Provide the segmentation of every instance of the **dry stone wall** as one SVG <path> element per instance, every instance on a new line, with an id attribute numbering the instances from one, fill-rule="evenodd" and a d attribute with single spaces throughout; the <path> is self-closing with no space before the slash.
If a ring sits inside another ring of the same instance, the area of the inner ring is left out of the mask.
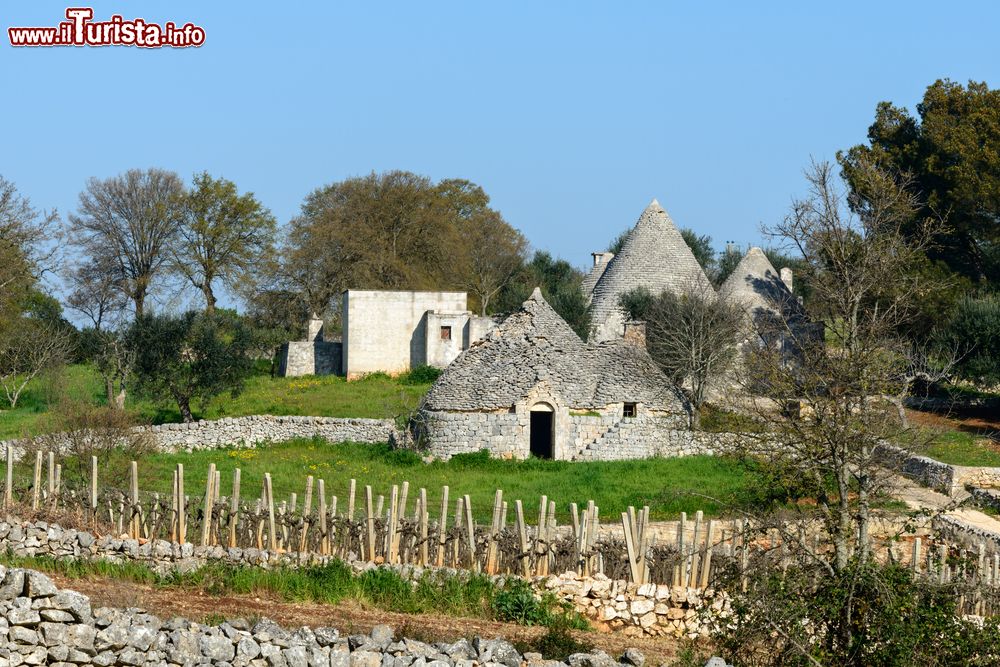
<path id="1" fill-rule="evenodd" d="M 265 618 L 252 625 L 244 619 L 230 620 L 214 626 L 177 618 L 165 621 L 140 609 L 93 608 L 89 597 L 71 590 L 60 589 L 40 571 L 0 567 L 0 664 L 4 667 L 51 664 L 66 667 L 74 665 L 167 667 L 206 664 L 236 667 L 473 667 L 562 667 L 643 667 L 646 658 L 635 649 L 629 649 L 617 660 L 601 651 L 573 654 L 564 662 L 545 660 L 537 653 L 522 653 L 502 638 L 430 643 L 395 636 L 393 629 L 385 625 L 375 626 L 370 633 L 344 636 L 330 627 L 287 629 Z M 715 657 L 708 665 L 726 665 Z"/>
<path id="2" fill-rule="evenodd" d="M 702 433 L 677 428 L 677 417 L 651 414 L 625 419 L 620 416 L 620 408 L 618 414 L 604 414 L 586 415 L 558 412 L 555 419 L 555 458 L 586 461 L 637 459 L 653 457 L 671 457 L 706 454 L 711 456 L 717 449 L 717 434 Z M 487 449 L 493 456 L 501 458 L 526 458 L 529 454 L 529 412 L 521 411 L 467 412 L 423 411 L 420 432 L 433 456 L 445 459 L 460 453 L 467 453 Z"/>
<path id="3" fill-rule="evenodd" d="M 718 591 L 650 584 L 640 585 L 599 575 L 582 578 L 572 571 L 561 575 L 537 577 L 531 581 L 538 593 L 550 592 L 567 602 L 601 629 L 635 635 L 691 637 L 704 636 L 717 629 L 729 614 L 729 602 L 724 593 Z M 178 544 L 162 540 L 121 539 L 110 536 L 95 537 L 92 533 L 40 522 L 0 522 L 0 550 L 22 557 L 45 556 L 60 559 L 96 559 L 114 562 L 140 562 L 162 573 L 174 571 L 188 572 L 212 562 L 267 568 L 320 565 L 334 559 L 325 555 L 289 553 L 275 554 L 264 550 Z M 356 573 L 378 567 L 391 568 L 407 580 L 415 582 L 430 572 L 453 577 L 470 576 L 467 571 L 406 565 L 388 566 L 353 560 L 350 564 Z M 506 577 L 496 575 L 495 580 L 501 583 Z"/>
<path id="4" fill-rule="evenodd" d="M 348 441 L 366 443 L 379 443 L 399 440 L 401 436 L 393 421 L 388 419 L 333 418 L 325 417 L 257 415 L 213 420 L 205 420 L 189 423 L 166 424 L 137 429 L 148 431 L 159 449 L 166 451 L 252 447 L 265 442 L 278 442 L 296 438 L 322 437 L 330 442 Z M 7 447 L 13 447 L 17 459 L 24 445 L 24 440 L 0 441 L 0 455 L 5 456 Z"/>
<path id="5" fill-rule="evenodd" d="M 962 466 L 947 464 L 928 457 L 915 455 L 899 447 L 884 444 L 879 447 L 878 454 L 884 465 L 900 470 L 907 477 L 923 485 L 953 496 L 959 493 L 967 486 L 977 487 L 1000 488 L 1000 467 L 984 467 Z"/>

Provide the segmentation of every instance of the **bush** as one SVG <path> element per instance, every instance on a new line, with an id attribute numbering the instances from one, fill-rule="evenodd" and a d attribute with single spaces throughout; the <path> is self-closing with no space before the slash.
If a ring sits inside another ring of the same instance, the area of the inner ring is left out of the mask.
<path id="1" fill-rule="evenodd" d="M 748 591 L 734 598 L 732 622 L 715 636 L 717 648 L 733 663 L 764 666 L 807 665 L 879 666 L 942 665 L 997 665 L 1000 658 L 1000 620 L 993 616 L 978 624 L 957 616 L 958 590 L 914 579 L 909 570 L 898 565 L 854 564 L 834 574 L 820 568 L 793 567 L 782 573 L 776 566 L 753 568 Z M 735 581 L 726 589 L 737 590 Z"/>
<path id="2" fill-rule="evenodd" d="M 83 401 L 64 399 L 57 404 L 45 426 L 46 434 L 32 437 L 26 445 L 23 461 L 32 461 L 36 452 L 56 452 L 60 454 L 66 483 L 85 482 L 89 479 L 92 455 L 97 457 L 100 477 L 109 479 L 127 475 L 130 460 L 138 460 L 156 450 L 154 442 L 149 430 L 137 428 L 143 424 L 131 414 L 125 411 L 105 406 L 95 406 Z"/>
<path id="3" fill-rule="evenodd" d="M 412 385 L 429 384 L 435 382 L 442 373 L 441 369 L 429 365 L 423 364 L 415 367 L 400 376 L 399 380 L 401 384 L 408 385 Z"/>
<path id="4" fill-rule="evenodd" d="M 495 463 L 495 459 L 491 455 L 489 450 L 482 449 L 475 452 L 462 453 L 453 455 L 449 460 L 450 465 L 459 468 L 479 468 L 490 467 Z"/>
<path id="5" fill-rule="evenodd" d="M 948 345 L 957 349 L 961 357 L 956 365 L 956 372 L 966 379 L 988 386 L 1000 385 L 1000 295 L 989 295 L 981 298 L 965 298 L 958 305 L 956 311 L 943 333 L 943 338 Z"/>
<path id="6" fill-rule="evenodd" d="M 547 624 L 551 618 L 551 613 L 541 600 L 535 597 L 533 589 L 526 581 L 518 579 L 511 579 L 502 590 L 497 593 L 493 601 L 494 614 L 498 620 L 516 623 L 529 626 Z"/>

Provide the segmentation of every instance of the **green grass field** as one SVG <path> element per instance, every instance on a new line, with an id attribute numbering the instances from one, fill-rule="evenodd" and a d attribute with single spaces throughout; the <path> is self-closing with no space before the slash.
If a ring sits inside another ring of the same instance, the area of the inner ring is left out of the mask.
<path id="1" fill-rule="evenodd" d="M 922 453 L 939 461 L 953 465 L 982 467 L 1000 467 L 1000 443 L 992 442 L 987 438 L 963 431 L 953 430 L 936 432 L 932 441 Z"/>
<path id="2" fill-rule="evenodd" d="M 392 485 L 410 482 L 410 509 L 421 487 L 426 488 L 433 516 L 439 513 L 443 485 L 449 485 L 451 512 L 458 497 L 468 494 L 478 520 L 489 521 L 495 489 L 503 489 L 512 521 L 514 500 L 521 499 L 529 518 L 537 516 L 539 499 L 543 494 L 556 503 L 560 523 L 569 521 L 570 502 L 582 506 L 594 499 L 605 521 L 618 521 L 621 512 L 632 506 L 649 505 L 654 519 L 676 518 L 680 512 L 703 510 L 712 517 L 728 513 L 733 506 L 756 507 L 787 500 L 789 493 L 766 479 L 754 464 L 723 457 L 696 457 L 584 463 L 545 460 L 509 461 L 491 459 L 480 454 L 459 456 L 445 462 L 424 463 L 416 453 L 389 449 L 388 445 L 334 444 L 315 439 L 268 445 L 252 449 L 202 451 L 144 456 L 139 463 L 140 490 L 170 494 L 172 472 L 178 462 L 184 464 L 186 491 L 193 499 L 203 495 L 207 470 L 211 462 L 221 471 L 223 496 L 230 492 L 233 469 L 240 467 L 243 498 L 259 498 L 264 472 L 271 472 L 276 498 L 287 499 L 295 491 L 301 505 L 308 475 L 324 479 L 328 495 L 337 495 L 342 509 L 346 501 L 350 479 L 357 479 L 357 508 L 363 507 L 364 485 L 372 485 L 375 496 L 389 496 Z M 71 459 L 63 462 L 63 478 L 68 486 L 84 485 L 87 472 Z M 128 461 L 119 461 L 101 484 L 122 485 Z M 26 487 L 31 477 L 30 464 L 17 465 L 17 485 Z"/>
<path id="3" fill-rule="evenodd" d="M 196 418 L 212 419 L 256 414 L 383 418 L 393 418 L 411 412 L 429 388 L 430 384 L 409 384 L 381 375 L 347 383 L 344 378 L 333 376 L 290 378 L 272 378 L 265 372 L 259 372 L 249 379 L 243 392 L 235 398 L 227 393 L 216 397 L 203 406 L 193 405 Z M 74 365 L 67 368 L 61 377 L 52 382 L 40 379 L 31 383 L 15 410 L 0 410 L 0 440 L 52 431 L 50 409 L 60 392 L 69 398 L 100 404 L 106 404 L 100 377 L 92 367 L 85 365 Z M 180 414 L 173 403 L 155 403 L 133 395 L 127 398 L 127 407 L 143 421 L 156 424 L 180 421 Z"/>

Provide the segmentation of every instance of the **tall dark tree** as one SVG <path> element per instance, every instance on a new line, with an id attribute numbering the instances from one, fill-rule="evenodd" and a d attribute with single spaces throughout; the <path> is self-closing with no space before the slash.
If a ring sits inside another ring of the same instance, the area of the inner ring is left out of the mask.
<path id="1" fill-rule="evenodd" d="M 986 83 L 969 82 L 967 86 L 947 80 L 938 80 L 927 89 L 915 116 L 889 102 L 881 102 L 876 109 L 875 120 L 868 130 L 868 143 L 855 146 L 837 156 L 855 200 L 862 200 L 871 193 L 866 192 L 865 164 L 869 163 L 912 176 L 912 191 L 923 200 L 921 208 L 913 213 L 903 230 L 909 237 L 919 237 L 921 221 L 931 215 L 945 218 L 947 225 L 926 253 L 930 260 L 944 262 L 950 270 L 972 281 L 1000 285 L 1000 90 L 989 88 Z"/>
<path id="2" fill-rule="evenodd" d="M 183 220 L 183 184 L 175 173 L 158 169 L 134 170 L 103 180 L 92 178 L 80 195 L 77 214 L 70 216 L 74 234 L 74 241 L 84 256 L 97 265 L 112 267 L 118 279 L 116 283 L 132 303 L 137 317 L 144 313 L 148 296 L 156 278 L 161 276 L 172 256 L 172 247 Z"/>
<path id="3" fill-rule="evenodd" d="M 682 228 L 680 231 L 682 237 L 701 267 L 705 271 L 707 275 L 711 275 L 715 271 L 716 263 L 716 254 L 712 246 L 712 238 L 708 235 L 698 235 L 695 231 L 688 228 Z"/>

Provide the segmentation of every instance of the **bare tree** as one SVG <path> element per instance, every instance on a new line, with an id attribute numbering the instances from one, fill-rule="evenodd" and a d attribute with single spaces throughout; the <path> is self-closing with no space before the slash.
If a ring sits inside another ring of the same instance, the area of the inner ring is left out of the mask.
<path id="1" fill-rule="evenodd" d="M 524 265 L 528 244 L 523 235 L 509 226 L 497 212 L 487 209 L 467 221 L 464 239 L 468 249 L 465 255 L 466 265 L 461 271 L 459 279 L 462 285 L 478 299 L 481 315 L 485 316 L 492 298 L 508 285 L 516 274 Z"/>
<path id="2" fill-rule="evenodd" d="M 910 345 L 899 335 L 914 312 L 911 302 L 918 278 L 909 270 L 930 242 L 940 222 L 922 221 L 920 235 L 902 234 L 918 209 L 906 178 L 892 175 L 868 164 L 865 168 L 866 198 L 849 201 L 839 187 L 828 163 L 814 164 L 806 175 L 810 188 L 807 198 L 794 201 L 790 215 L 771 232 L 798 250 L 804 259 L 803 271 L 812 288 L 807 315 L 823 329 L 819 336 L 815 328 L 786 320 L 781 336 L 786 344 L 748 346 L 740 374 L 744 391 L 740 406 L 766 427 L 760 437 L 744 436 L 741 446 L 768 463 L 811 483 L 830 544 L 832 558 L 821 557 L 831 573 L 843 571 L 854 557 L 866 562 L 872 553 L 870 530 L 873 500 L 890 488 L 892 476 L 880 465 L 885 459 L 879 448 L 906 435 L 896 409 L 884 397 L 906 394 Z M 773 341 L 782 321 L 770 320 L 761 340 Z M 934 288 L 921 279 L 920 289 Z"/>
<path id="3" fill-rule="evenodd" d="M 647 349 L 654 360 L 678 387 L 687 393 L 691 406 L 690 422 L 693 429 L 700 426 L 699 413 L 705 402 L 708 387 L 723 377 L 730 368 L 735 355 L 738 336 L 743 322 L 743 313 L 739 306 L 717 298 L 710 288 L 691 285 L 682 295 L 667 291 L 650 299 L 645 307 Z"/>
<path id="4" fill-rule="evenodd" d="M 141 316 L 154 281 L 171 257 L 170 249 L 183 219 L 182 195 L 184 190 L 181 180 L 175 173 L 159 169 L 131 170 L 106 180 L 90 179 L 80 195 L 78 213 L 69 217 L 76 231 L 75 242 L 88 257 L 100 266 L 107 264 L 114 266 L 121 280 L 119 285 L 127 298 L 132 301 L 136 316 Z"/>
<path id="5" fill-rule="evenodd" d="M 0 337 L 0 384 L 3 388 L 10 409 L 16 408 L 18 401 L 28 384 L 42 372 L 62 364 L 67 359 L 73 348 L 73 341 L 65 330 L 49 326 L 32 318 L 21 318 L 17 323 L 17 330 L 10 335 Z"/>
<path id="6" fill-rule="evenodd" d="M 117 265 L 111 262 L 111 258 L 105 255 L 90 260 L 73 268 L 66 278 L 70 291 L 67 298 L 67 306 L 89 319 L 97 332 L 101 332 L 108 323 L 116 321 L 128 304 L 123 291 Z"/>

